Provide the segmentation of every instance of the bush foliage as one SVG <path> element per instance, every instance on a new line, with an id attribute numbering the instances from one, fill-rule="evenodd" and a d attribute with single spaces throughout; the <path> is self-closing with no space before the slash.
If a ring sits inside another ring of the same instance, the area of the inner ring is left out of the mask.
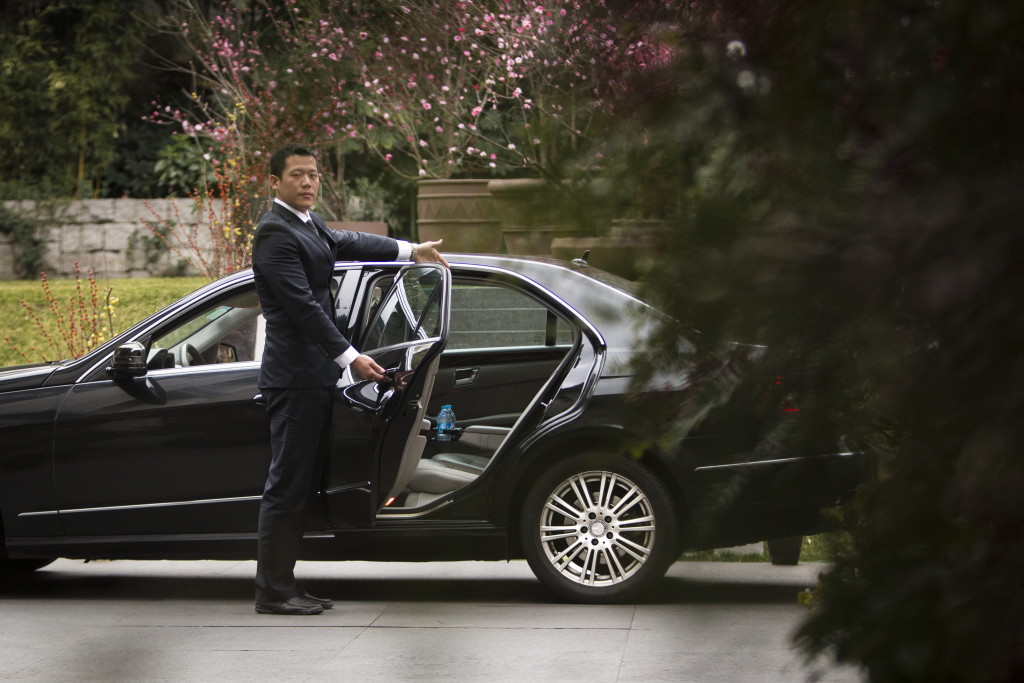
<path id="1" fill-rule="evenodd" d="M 881 479 L 843 513 L 850 540 L 814 595 L 815 606 L 797 639 L 804 648 L 863 665 L 875 681 L 1007 681 L 1024 679 L 1024 506 L 1024 461 L 1017 446 L 1024 437 L 1024 228 L 1024 105 L 1024 4 L 1010 0 L 834 0 L 724 0 L 659 11 L 643 38 L 662 42 L 672 61 L 633 92 L 633 116 L 621 118 L 604 166 L 613 178 L 604 205 L 644 207 L 672 224 L 664 259 L 651 270 L 646 283 L 675 319 L 699 330 L 705 347 L 735 339 L 797 354 L 814 371 L 803 409 L 879 457 Z M 652 369 L 689 368 L 693 358 L 680 353 L 676 328 L 668 328 L 647 357 Z M 799 449 L 812 442 L 814 434 L 798 434 L 780 446 Z M 665 425 L 679 406 L 666 406 L 654 419 Z"/>

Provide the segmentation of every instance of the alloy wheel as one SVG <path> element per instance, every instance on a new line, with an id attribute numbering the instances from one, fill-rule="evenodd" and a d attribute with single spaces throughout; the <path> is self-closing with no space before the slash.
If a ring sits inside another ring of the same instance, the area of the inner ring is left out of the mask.
<path id="1" fill-rule="evenodd" d="M 656 522 L 653 503 L 640 487 L 627 477 L 613 471 L 588 471 L 572 475 L 554 488 L 547 499 L 540 517 L 539 533 L 541 547 L 552 567 L 565 579 L 582 586 L 602 587 L 620 583 L 635 575 L 650 559 L 656 543 Z"/>

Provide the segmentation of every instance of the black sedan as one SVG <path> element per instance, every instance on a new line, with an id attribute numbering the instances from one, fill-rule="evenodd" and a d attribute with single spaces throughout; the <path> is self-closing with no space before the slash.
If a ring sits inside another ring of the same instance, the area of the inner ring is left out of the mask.
<path id="1" fill-rule="evenodd" d="M 717 547 L 819 531 L 821 510 L 853 488 L 861 475 L 861 457 L 836 439 L 813 452 L 794 454 L 749 448 L 737 436 L 753 427 L 705 420 L 676 452 L 661 452 L 630 417 L 631 356 L 660 315 L 633 294 L 632 284 L 578 262 L 477 255 L 453 255 L 450 272 L 433 264 L 337 263 L 335 276 L 338 323 L 356 346 L 390 371 L 380 384 L 343 375 L 338 383 L 329 464 L 304 539 L 302 558 L 415 561 L 526 558 L 541 582 L 568 599 L 597 602 L 634 599 L 688 547 Z M 256 383 L 265 331 L 250 270 L 208 284 L 77 360 L 0 370 L 0 573 L 31 571 L 58 557 L 97 559 L 254 559 L 257 512 L 269 461 L 267 416 Z M 436 439 L 436 417 L 443 404 L 454 407 L 458 427 L 454 441 Z M 660 379 L 652 395 L 692 390 L 686 377 Z"/>

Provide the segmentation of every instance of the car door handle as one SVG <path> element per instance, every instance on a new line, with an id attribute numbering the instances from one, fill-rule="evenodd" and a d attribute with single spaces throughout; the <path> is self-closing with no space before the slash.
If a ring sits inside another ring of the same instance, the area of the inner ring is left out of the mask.
<path id="1" fill-rule="evenodd" d="M 398 367 L 384 369 L 384 375 L 383 379 L 376 381 L 381 390 L 396 385 L 396 380 L 399 369 Z"/>
<path id="2" fill-rule="evenodd" d="M 464 368 L 462 369 L 456 369 L 454 375 L 454 386 L 463 386 L 470 385 L 474 383 L 479 373 L 479 368 Z"/>
<path id="3" fill-rule="evenodd" d="M 266 398 L 264 397 L 262 393 L 257 393 L 252 399 L 252 401 L 259 405 L 266 406 L 267 402 Z"/>

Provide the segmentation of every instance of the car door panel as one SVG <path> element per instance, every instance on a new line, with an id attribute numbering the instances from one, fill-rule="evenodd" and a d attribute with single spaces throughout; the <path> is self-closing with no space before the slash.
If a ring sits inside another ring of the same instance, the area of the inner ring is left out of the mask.
<path id="1" fill-rule="evenodd" d="M 258 504 L 269 464 L 269 430 L 264 407 L 255 403 L 258 363 L 231 364 L 151 371 L 148 375 L 130 380 L 99 379 L 78 384 L 69 393 L 57 416 L 54 451 L 55 483 L 62 521 L 68 535 L 255 532 Z"/>
<path id="2" fill-rule="evenodd" d="M 356 379 L 347 370 L 339 384 L 332 422 L 332 438 L 329 456 L 326 501 L 330 523 L 337 529 L 361 528 L 369 526 L 396 486 L 402 485 L 399 477 L 407 474 L 422 452 L 425 439 L 421 433 L 422 422 L 440 354 L 447 340 L 450 274 L 440 266 L 419 266 L 402 268 L 380 306 L 376 307 L 358 348 L 389 371 L 389 379 L 383 383 Z"/>
<path id="3" fill-rule="evenodd" d="M 53 487 L 52 452 L 52 428 L 54 415 L 67 389 L 66 385 L 18 390 L 0 394 L 0 504 L 5 534 L 10 537 L 27 536 L 56 536 L 62 534 Z"/>
<path id="4" fill-rule="evenodd" d="M 469 351 L 448 351 L 443 354 L 428 409 L 429 415 L 435 416 L 443 404 L 453 405 L 460 425 L 478 424 L 496 426 L 511 426 L 556 370 L 570 348 L 561 346 L 519 349 L 488 349 Z"/>

